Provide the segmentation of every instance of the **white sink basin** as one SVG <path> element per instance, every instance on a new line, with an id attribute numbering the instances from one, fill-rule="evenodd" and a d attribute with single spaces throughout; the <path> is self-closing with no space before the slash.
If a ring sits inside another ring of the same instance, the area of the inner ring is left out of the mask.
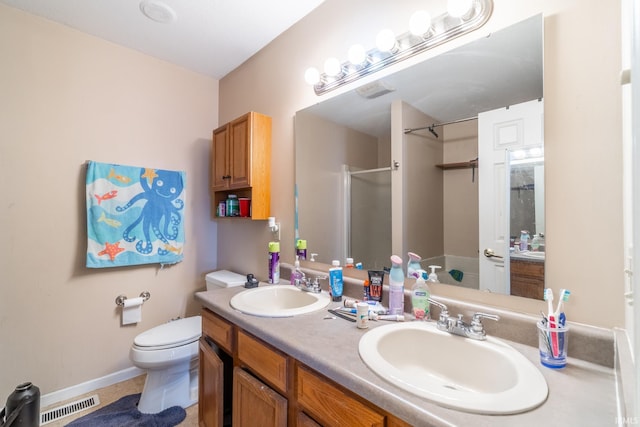
<path id="1" fill-rule="evenodd" d="M 538 406 L 546 400 L 548 392 L 546 381 L 537 367 L 511 346 L 497 339 L 490 337 L 482 341 L 451 335 L 436 328 L 435 322 L 411 322 L 387 325 L 375 328 L 363 335 L 359 343 L 359 352 L 364 363 L 382 378 L 407 391 L 447 407 L 480 414 L 510 414 L 524 412 Z"/>
<path id="2" fill-rule="evenodd" d="M 330 297 L 326 292 L 318 293 L 304 292 L 292 285 L 267 285 L 244 291 L 234 296 L 230 301 L 231 307 L 244 313 L 264 317 L 289 317 L 319 310 L 327 306 L 330 301 Z"/>
<path id="3" fill-rule="evenodd" d="M 512 254 L 511 255 L 512 257 L 519 258 L 542 260 L 545 260 L 545 252 L 533 251 L 524 251 Z"/>

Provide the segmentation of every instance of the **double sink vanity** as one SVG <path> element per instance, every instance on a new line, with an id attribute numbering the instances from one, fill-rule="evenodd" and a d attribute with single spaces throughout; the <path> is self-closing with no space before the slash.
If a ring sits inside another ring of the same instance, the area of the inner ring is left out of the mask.
<path id="1" fill-rule="evenodd" d="M 535 317 L 436 297 L 453 315 L 462 314 L 466 321 L 473 313 L 483 312 L 501 316 L 499 321 L 486 320 L 487 338 L 483 340 L 470 339 L 439 330 L 436 321 L 416 322 L 369 321 L 369 329 L 357 329 L 355 323 L 328 315 L 327 309 L 342 304 L 331 301 L 325 289 L 320 293 L 305 292 L 293 286 L 261 284 L 257 289 L 227 288 L 197 293 L 196 297 L 203 306 L 203 335 L 201 340 L 199 413 L 201 425 L 210 426 L 224 425 L 225 407 L 232 412 L 234 425 L 315 426 L 437 426 L 460 425 L 488 426 L 581 425 L 614 425 L 617 413 L 613 336 L 607 330 L 572 324 L 568 366 L 554 371 L 539 365 Z M 361 297 L 361 281 L 345 278 L 345 295 Z M 432 305 L 432 319 L 441 311 Z"/>

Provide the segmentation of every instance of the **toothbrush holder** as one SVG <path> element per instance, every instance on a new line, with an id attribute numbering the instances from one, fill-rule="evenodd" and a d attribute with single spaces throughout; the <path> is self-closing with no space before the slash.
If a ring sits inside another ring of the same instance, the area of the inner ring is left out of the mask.
<path id="1" fill-rule="evenodd" d="M 564 368 L 567 363 L 568 329 L 567 325 L 553 328 L 540 321 L 537 323 L 539 342 L 540 361 L 543 366 L 554 369 Z"/>

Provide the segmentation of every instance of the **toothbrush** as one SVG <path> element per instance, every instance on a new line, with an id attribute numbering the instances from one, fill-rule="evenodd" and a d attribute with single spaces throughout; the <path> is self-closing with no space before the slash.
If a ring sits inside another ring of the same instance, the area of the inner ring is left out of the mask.
<path id="1" fill-rule="evenodd" d="M 544 298 L 548 304 L 548 327 L 551 329 L 555 329 L 557 326 L 555 314 L 553 310 L 553 292 L 551 288 L 546 288 L 544 294 Z M 559 353 L 559 348 L 557 332 L 550 332 L 552 347 L 552 351 L 553 357 L 557 357 Z"/>
<path id="2" fill-rule="evenodd" d="M 566 318 L 565 314 L 563 310 L 563 303 L 568 302 L 571 292 L 566 289 L 561 289 L 558 304 L 556 309 L 555 314 L 561 327 L 565 325 Z"/>

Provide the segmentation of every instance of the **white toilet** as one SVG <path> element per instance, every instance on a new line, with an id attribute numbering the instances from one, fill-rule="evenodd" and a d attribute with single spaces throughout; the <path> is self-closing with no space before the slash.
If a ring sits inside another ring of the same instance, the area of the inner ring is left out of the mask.
<path id="1" fill-rule="evenodd" d="M 138 410 L 143 413 L 156 413 L 173 406 L 181 406 L 185 408 L 197 402 L 199 339 L 201 335 L 201 316 L 194 316 L 169 322 L 148 330 L 135 337 L 134 342 L 130 350 L 130 358 L 134 365 L 147 371 L 147 375 L 143 391 L 138 406 Z"/>
<path id="2" fill-rule="evenodd" d="M 129 355 L 132 362 L 136 367 L 147 370 L 147 375 L 143 391 L 138 406 L 138 410 L 143 413 L 156 413 L 173 406 L 181 406 L 185 409 L 198 401 L 198 365 L 199 345 L 198 341 L 202 332 L 202 325 L 201 316 L 193 316 L 169 322 L 150 329 L 136 336 Z M 206 274 L 207 291 L 219 287 L 227 287 L 244 285 L 245 277 L 225 270 Z"/>

